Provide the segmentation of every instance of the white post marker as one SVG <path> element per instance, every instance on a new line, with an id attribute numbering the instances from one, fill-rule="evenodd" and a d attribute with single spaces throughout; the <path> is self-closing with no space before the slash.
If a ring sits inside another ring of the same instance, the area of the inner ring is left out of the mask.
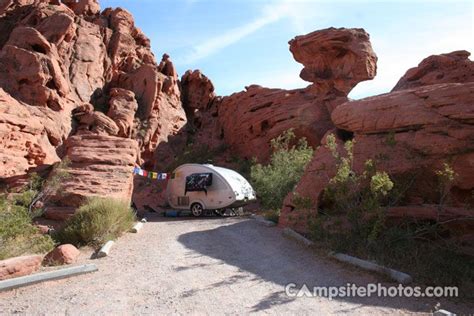
<path id="1" fill-rule="evenodd" d="M 65 268 L 57 270 L 34 274 L 16 278 L 0 281 L 0 291 L 4 291 L 13 289 L 34 284 L 42 282 L 61 279 L 83 274 L 97 271 L 99 269 L 93 264 L 87 264 L 85 265 L 77 266 Z"/>
<path id="2" fill-rule="evenodd" d="M 141 230 L 143 226 L 143 222 L 139 222 L 135 224 L 130 231 L 132 233 L 137 233 Z"/>
<path id="3" fill-rule="evenodd" d="M 114 241 L 107 241 L 109 242 L 105 243 L 103 247 L 99 250 L 97 254 L 97 258 L 100 258 L 108 256 L 111 249 L 114 244 Z"/>
<path id="4" fill-rule="evenodd" d="M 442 309 L 438 310 L 433 313 L 433 316 L 456 316 L 456 314 L 450 312 Z"/>

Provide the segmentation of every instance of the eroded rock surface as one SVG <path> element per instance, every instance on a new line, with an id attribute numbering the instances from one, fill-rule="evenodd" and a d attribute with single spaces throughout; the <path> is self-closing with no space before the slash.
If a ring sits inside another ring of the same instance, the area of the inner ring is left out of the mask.
<path id="1" fill-rule="evenodd" d="M 398 82 L 392 91 L 394 91 L 413 88 L 421 86 L 442 83 L 459 83 L 474 82 L 474 63 L 469 59 L 470 53 L 464 50 L 438 55 L 433 55 L 426 58 L 416 67 L 409 69 L 405 74 Z"/>
<path id="2" fill-rule="evenodd" d="M 135 163 L 153 165 L 153 156 L 157 146 L 179 131 L 187 121 L 182 107 L 176 71 L 170 57 L 164 53 L 161 63 L 157 63 L 150 49 L 150 41 L 135 25 L 132 15 L 124 9 L 106 9 L 101 13 L 97 0 L 66 1 L 11 0 L 0 2 L 0 100 L 1 178 L 4 183 L 9 184 L 26 177 L 29 172 L 44 169 L 59 161 L 66 155 L 72 162 L 71 171 L 74 175 L 65 186 L 66 196 L 73 196 L 72 200 L 56 201 L 61 205 L 77 204 L 79 199 L 94 193 L 130 199 L 132 182 L 130 169 Z M 125 173 L 126 165 L 131 177 L 115 177 L 116 173 Z M 113 184 L 106 181 L 110 173 L 117 182 Z M 104 142 L 103 149 L 98 149 L 99 142 Z"/>
<path id="3" fill-rule="evenodd" d="M 291 51 L 296 61 L 302 63 L 304 67 L 300 74 L 301 78 L 306 81 L 312 82 L 317 90 L 322 92 L 330 90 L 345 96 L 361 81 L 369 80 L 374 78 L 376 74 L 376 69 L 377 57 L 372 49 L 368 34 L 363 29 L 330 28 L 317 31 L 301 36 L 297 36 L 289 42 Z"/>
<path id="4" fill-rule="evenodd" d="M 431 220 L 441 217 L 450 220 L 473 215 L 474 211 L 469 206 L 474 188 L 474 109 L 474 83 L 468 81 L 464 83 L 446 83 L 425 85 L 349 102 L 339 105 L 332 113 L 332 119 L 337 129 L 333 131 L 336 135 L 341 130 L 352 133 L 355 141 L 354 150 L 354 167 L 356 171 L 362 171 L 366 160 L 371 159 L 376 163 L 378 169 L 385 171 L 398 183 L 410 183 L 410 187 L 406 192 L 405 201 L 406 207 L 390 213 L 390 217 L 406 216 Z M 314 208 L 310 215 L 315 216 L 323 191 L 329 180 L 334 175 L 335 165 L 334 159 L 326 148 L 318 148 L 295 192 L 311 198 Z M 437 207 L 438 212 L 423 211 L 421 216 L 417 211 L 410 214 L 410 210 L 429 210 L 440 201 L 438 184 L 435 172 L 443 169 L 443 163 L 449 163 L 458 175 L 452 184 L 449 204 L 461 210 Z M 303 232 L 307 230 L 306 222 L 293 223 L 289 220 L 294 216 L 295 207 L 290 194 L 285 201 L 280 222 L 282 226 L 292 226 Z M 468 232 L 473 229 L 468 220 L 458 220 L 451 226 L 454 235 Z"/>
<path id="5" fill-rule="evenodd" d="M 43 256 L 37 255 L 32 255 L 30 256 L 16 257 L 0 261 L 0 280 L 4 280 L 18 277 L 28 275 L 38 270 L 41 266 Z"/>
<path id="6" fill-rule="evenodd" d="M 371 47 L 368 34 L 363 29 L 330 28 L 295 37 L 289 42 L 291 51 L 295 59 L 304 65 L 300 77 L 313 83 L 305 89 L 286 90 L 280 89 L 269 89 L 254 85 L 248 86 L 245 91 L 233 94 L 222 99 L 217 106 L 221 131 L 220 135 L 240 156 L 248 158 L 256 157 L 262 161 L 268 159 L 271 152 L 270 141 L 290 128 L 294 129 L 297 136 L 307 138 L 310 145 L 315 147 L 319 145 L 324 134 L 333 127 L 330 117 L 332 111 L 337 105 L 347 101 L 347 95 L 358 82 L 371 79 L 375 76 L 377 58 Z"/>
<path id="7" fill-rule="evenodd" d="M 74 245 L 70 244 L 64 244 L 58 246 L 51 251 L 45 256 L 43 260 L 43 264 L 48 265 L 62 265 L 75 263 L 80 254 L 80 252 Z"/>
<path id="8" fill-rule="evenodd" d="M 126 201 L 130 201 L 133 189 L 133 168 L 136 163 L 139 150 L 137 140 L 106 135 L 100 135 L 92 133 L 72 136 L 66 142 L 66 157 L 71 162 L 67 169 L 70 177 L 63 182 L 63 188 L 56 199 L 57 204 L 63 206 L 71 206 L 78 207 L 83 203 L 85 197 L 95 196 L 121 199 Z"/>

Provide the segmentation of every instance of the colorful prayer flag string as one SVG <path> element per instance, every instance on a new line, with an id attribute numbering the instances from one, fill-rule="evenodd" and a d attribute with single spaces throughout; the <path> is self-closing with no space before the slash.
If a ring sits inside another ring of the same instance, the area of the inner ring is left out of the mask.
<path id="1" fill-rule="evenodd" d="M 167 180 L 168 178 L 168 174 L 166 173 L 160 173 L 148 171 L 142 169 L 138 167 L 134 167 L 133 172 L 134 175 L 138 175 L 149 178 L 149 179 L 158 180 Z"/>

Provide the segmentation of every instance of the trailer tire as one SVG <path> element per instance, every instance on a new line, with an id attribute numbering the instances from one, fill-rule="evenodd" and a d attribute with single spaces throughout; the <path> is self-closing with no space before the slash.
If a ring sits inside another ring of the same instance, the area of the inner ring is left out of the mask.
<path id="1" fill-rule="evenodd" d="M 203 206 L 199 203 L 193 203 L 190 208 L 190 210 L 193 216 L 195 217 L 199 217 L 203 215 L 204 211 L 204 210 Z"/>

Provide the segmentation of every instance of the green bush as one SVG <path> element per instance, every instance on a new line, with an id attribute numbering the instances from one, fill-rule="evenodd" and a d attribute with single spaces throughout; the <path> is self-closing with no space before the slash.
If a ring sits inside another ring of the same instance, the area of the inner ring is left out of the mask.
<path id="1" fill-rule="evenodd" d="M 291 145 L 295 139 L 295 135 L 292 128 L 271 141 L 273 151 L 269 165 L 255 164 L 251 166 L 251 181 L 264 208 L 269 209 L 280 209 L 284 199 L 288 193 L 292 191 L 300 179 L 308 162 L 310 161 L 313 155 L 313 149 L 307 143 L 305 138 L 299 139 L 295 145 Z"/>
<path id="2" fill-rule="evenodd" d="M 135 216 L 128 204 L 120 200 L 108 198 L 101 198 L 95 197 L 89 199 L 84 205 L 80 207 L 73 217 L 66 222 L 64 227 L 56 233 L 54 237 L 62 243 L 70 243 L 78 246 L 89 245 L 94 247 L 98 247 L 107 241 L 115 239 L 131 228 L 135 220 Z"/>
<path id="3" fill-rule="evenodd" d="M 346 153 L 344 156 L 339 153 L 334 134 L 327 137 L 327 147 L 331 152 L 337 163 L 336 175 L 330 181 L 323 194 L 323 202 L 321 206 L 323 214 L 346 214 L 353 233 L 360 234 L 364 234 L 368 242 L 376 239 L 382 229 L 385 218 L 385 211 L 382 206 L 388 194 L 392 189 L 394 185 L 387 173 L 383 172 L 377 171 L 372 159 L 365 162 L 365 168 L 362 173 L 358 173 L 353 170 L 353 151 L 354 141 L 348 141 L 343 145 Z"/>
<path id="4" fill-rule="evenodd" d="M 474 259 L 455 251 L 457 246 L 439 237 L 447 234 L 437 222 L 407 220 L 387 226 L 385 217 L 387 208 L 397 205 L 412 181 L 399 182 L 395 185 L 387 173 L 377 170 L 372 160 L 366 161 L 364 172 L 358 173 L 353 170 L 353 141 L 345 142 L 345 155 L 341 155 L 337 148 L 335 136 L 331 135 L 327 139 L 327 146 L 337 162 L 336 174 L 330 181 L 324 192 L 317 218 L 310 222 L 311 237 L 315 240 L 337 252 L 347 253 L 358 257 L 375 261 L 383 265 L 410 273 L 421 282 L 432 285 L 457 285 L 469 292 L 474 288 Z M 446 198 L 456 174 L 448 164 L 444 164 L 442 169 L 436 172 L 441 199 L 440 206 Z"/>
<path id="5" fill-rule="evenodd" d="M 29 194 L 22 194 L 12 200 L 7 200 L 5 196 L 0 197 L 0 260 L 6 259 L 12 257 L 30 254 L 42 254 L 48 252 L 54 247 L 54 243 L 49 235 L 42 235 L 36 227 L 32 224 L 32 220 L 28 213 L 28 209 L 23 205 L 28 203 Z"/>

